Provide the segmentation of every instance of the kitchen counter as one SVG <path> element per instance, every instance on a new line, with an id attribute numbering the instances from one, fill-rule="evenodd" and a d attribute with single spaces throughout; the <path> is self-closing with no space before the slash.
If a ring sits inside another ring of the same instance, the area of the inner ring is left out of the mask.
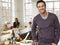
<path id="1" fill-rule="evenodd" d="M 19 44 L 5 44 L 5 42 L 1 41 L 0 40 L 0 45 L 21 45 Z"/>
<path id="2" fill-rule="evenodd" d="M 1 45 L 21 45 L 19 44 L 0 44 Z"/>

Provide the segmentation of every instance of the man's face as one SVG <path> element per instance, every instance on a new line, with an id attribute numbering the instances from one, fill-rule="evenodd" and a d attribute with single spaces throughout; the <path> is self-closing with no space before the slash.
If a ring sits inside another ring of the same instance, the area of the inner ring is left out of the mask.
<path id="1" fill-rule="evenodd" d="M 37 7 L 40 13 L 44 13 L 46 11 L 46 7 L 44 3 L 42 2 L 41 2 L 37 4 Z"/>

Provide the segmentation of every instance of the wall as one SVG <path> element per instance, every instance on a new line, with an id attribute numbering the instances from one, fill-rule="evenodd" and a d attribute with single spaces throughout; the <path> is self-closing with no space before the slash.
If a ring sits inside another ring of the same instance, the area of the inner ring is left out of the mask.
<path id="1" fill-rule="evenodd" d="M 16 16 L 19 20 L 22 26 L 23 24 L 23 0 L 14 0 L 14 4 L 15 8 L 14 6 L 15 10 L 15 18 Z"/>

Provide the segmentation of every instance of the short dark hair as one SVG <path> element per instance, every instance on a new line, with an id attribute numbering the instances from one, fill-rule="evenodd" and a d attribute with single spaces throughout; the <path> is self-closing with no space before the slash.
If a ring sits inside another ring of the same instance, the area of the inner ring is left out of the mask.
<path id="1" fill-rule="evenodd" d="M 45 7 L 46 5 L 45 1 L 41 1 L 39 1 L 41 0 L 37 1 L 36 7 L 38 4 L 39 3 L 41 2 L 44 3 Z"/>

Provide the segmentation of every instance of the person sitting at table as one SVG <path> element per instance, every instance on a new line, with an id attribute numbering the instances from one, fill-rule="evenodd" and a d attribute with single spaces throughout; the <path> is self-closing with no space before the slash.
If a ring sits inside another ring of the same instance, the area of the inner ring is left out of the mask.
<path id="1" fill-rule="evenodd" d="M 29 26 L 31 29 L 32 25 L 32 22 L 29 22 Z"/>
<path id="2" fill-rule="evenodd" d="M 13 22 L 13 27 L 15 28 L 19 28 L 20 22 L 19 23 L 18 18 L 15 18 L 15 22 Z"/>
<path id="3" fill-rule="evenodd" d="M 4 24 L 3 29 L 3 31 L 9 30 L 9 26 L 8 28 L 7 24 Z"/>

